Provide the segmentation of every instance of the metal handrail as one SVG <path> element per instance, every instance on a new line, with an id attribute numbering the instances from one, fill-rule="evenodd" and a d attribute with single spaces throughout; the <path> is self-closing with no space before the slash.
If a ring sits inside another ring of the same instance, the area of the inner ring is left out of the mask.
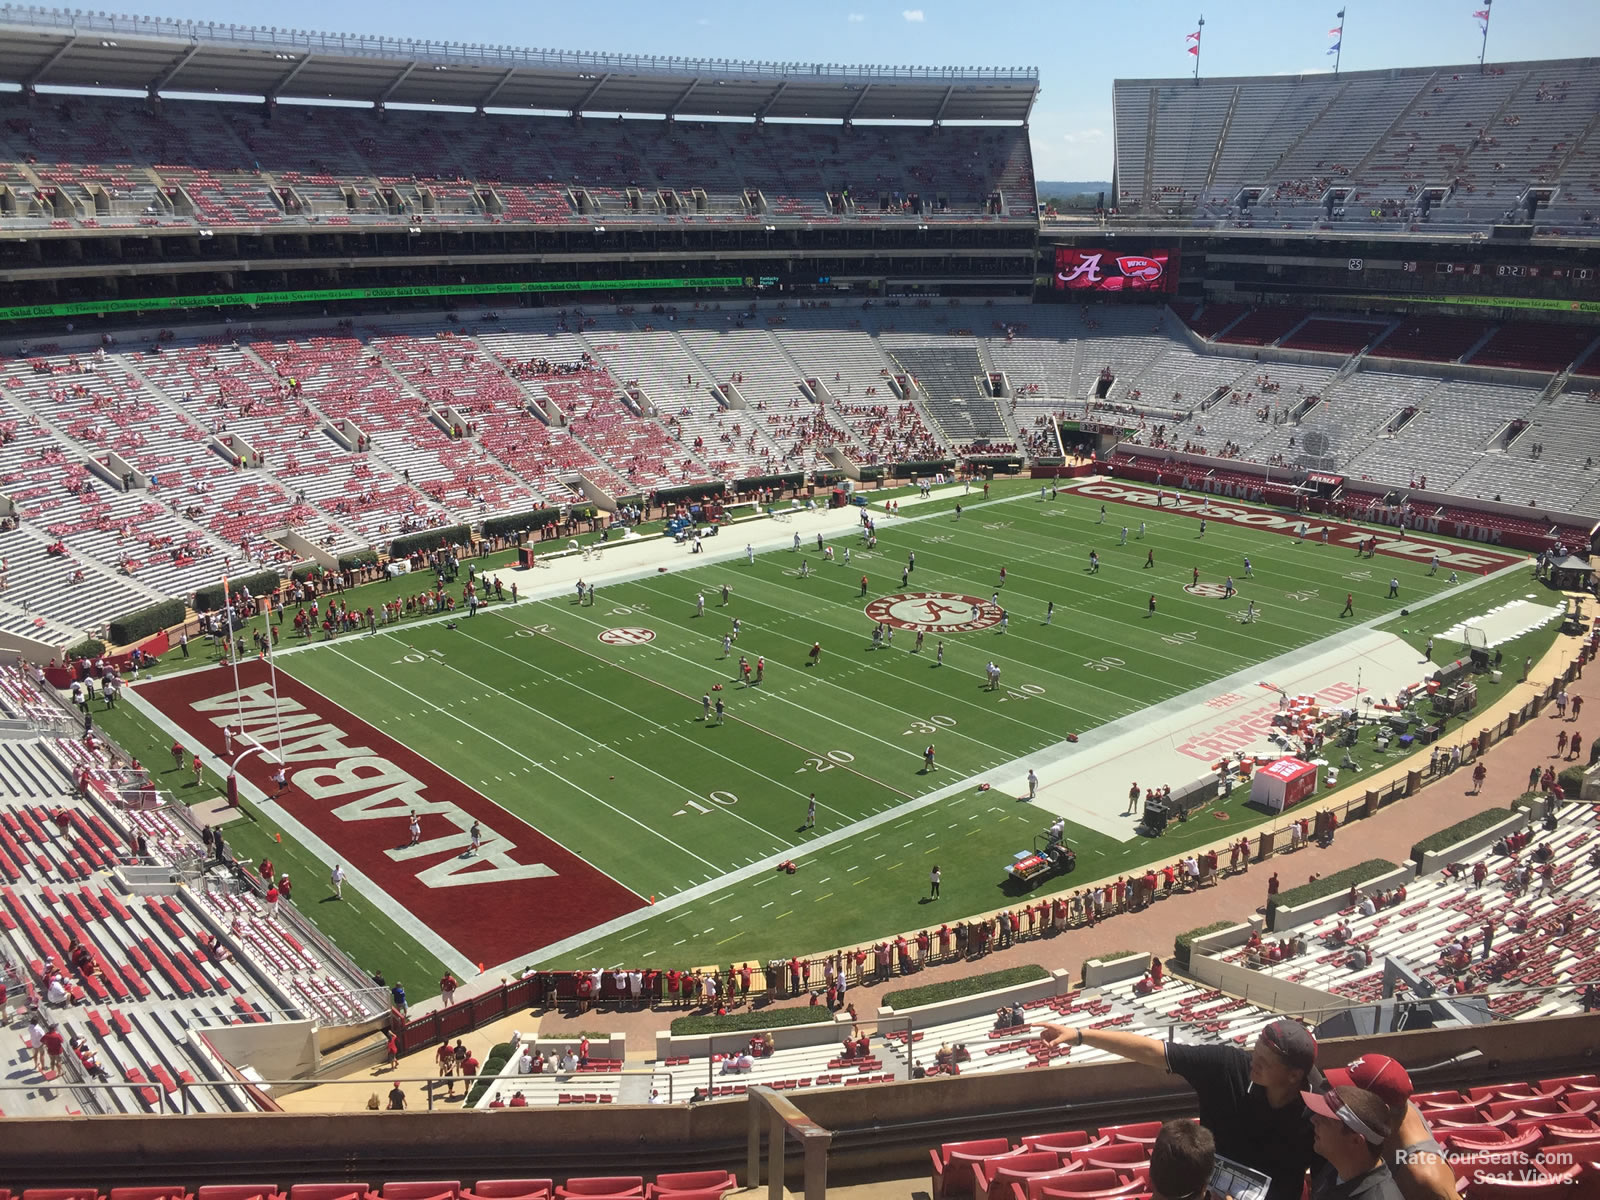
<path id="1" fill-rule="evenodd" d="M 75 33 L 100 33 L 172 38 L 215 47 L 258 47 L 345 56 L 378 57 L 445 65 L 543 68 L 643 75 L 699 76 L 743 79 L 882 83 L 897 81 L 923 81 L 948 84 L 1003 81 L 1038 84 L 1038 67 L 939 67 L 830 64 L 635 55 L 602 52 L 521 48 L 357 34 L 327 33 L 262 26 L 250 26 L 6 4 L 0 7 L 0 23 L 58 29 Z"/>
<path id="2" fill-rule="evenodd" d="M 802 1144 L 804 1155 L 804 1200 L 823 1200 L 826 1194 L 827 1158 L 833 1135 L 799 1110 L 790 1100 L 767 1087 L 758 1085 L 749 1088 L 746 1094 L 748 1118 L 747 1149 L 748 1186 L 753 1189 L 759 1186 L 762 1177 L 761 1130 L 763 1116 L 768 1116 L 768 1200 L 782 1200 L 784 1192 L 784 1149 L 786 1138 L 791 1135 Z"/>

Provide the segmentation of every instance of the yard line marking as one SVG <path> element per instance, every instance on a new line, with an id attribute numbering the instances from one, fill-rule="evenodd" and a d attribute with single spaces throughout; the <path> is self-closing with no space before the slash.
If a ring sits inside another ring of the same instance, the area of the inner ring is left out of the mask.
<path id="1" fill-rule="evenodd" d="M 782 914 L 780 914 L 773 919 L 775 920 L 779 920 L 783 919 L 792 914 L 793 910 L 789 910 Z"/>
<path id="2" fill-rule="evenodd" d="M 782 790 L 790 793 L 797 797 L 802 795 L 801 791 L 791 784 L 756 770 L 747 763 L 731 757 L 707 745 L 701 740 L 689 737 L 657 721 L 646 718 L 649 724 L 659 731 L 673 734 L 677 738 L 690 744 L 703 751 L 721 759 L 737 770 L 751 774 Z M 512 653 L 481 639 L 467 634 L 468 639 L 527 668 L 538 671 L 542 675 L 559 682 L 563 677 L 517 654 Z M 622 664 L 614 664 L 606 661 L 604 665 L 622 672 L 656 687 L 689 700 L 694 699 L 682 692 L 648 676 L 629 668 Z M 627 713 L 634 720 L 640 719 L 637 711 L 629 708 L 605 696 L 585 690 L 585 699 L 598 700 Z M 722 805 L 720 810 L 751 827 L 769 834 L 773 832 Z M 591 658 L 595 656 L 580 647 L 547 634 L 541 636 L 579 654 Z M 685 791 L 690 790 L 636 760 L 628 758 L 633 764 L 665 780 L 671 785 Z M 867 781 L 903 796 L 907 794 L 889 784 L 858 772 L 854 772 Z M 812 753 L 806 747 L 783 738 L 769 730 L 761 729 L 762 733 L 793 746 L 803 754 Z M 515 701 L 525 708 L 569 728 L 545 711 L 520 701 Z M 824 803 L 818 806 L 843 817 L 849 815 Z M 514 625 L 520 624 L 502 616 L 500 619 L 505 620 Z M 682 656 L 673 654 L 682 661 L 686 661 Z M 739 722 L 739 718 L 734 716 L 735 722 Z M 466 674 L 457 670 L 457 674 Z M 587 738 L 589 735 L 579 733 Z"/>
<path id="3" fill-rule="evenodd" d="M 731 893 L 722 897 L 718 897 L 710 901 L 710 905 L 714 905 L 732 897 Z"/>
<path id="4" fill-rule="evenodd" d="M 631 934 L 627 935 L 620 940 L 625 941 L 642 935 L 646 930 L 641 929 Z"/>
<path id="5" fill-rule="evenodd" d="M 881 860 L 882 858 L 886 857 L 886 854 L 881 854 L 876 856 L 874 860 L 875 861 Z"/>
<path id="6" fill-rule="evenodd" d="M 819 903 L 828 898 L 832 897 L 833 893 L 828 893 L 824 895 L 817 897 L 814 902 Z"/>
<path id="7" fill-rule="evenodd" d="M 847 873 L 853 871 L 857 870 L 859 868 L 859 864 L 850 866 L 846 869 Z"/>
<path id="8" fill-rule="evenodd" d="M 742 935 L 740 932 L 735 932 L 734 934 L 727 938 L 721 940 L 716 944 L 720 946 L 727 943 Z"/>
<path id="9" fill-rule="evenodd" d="M 775 902 L 768 902 L 760 907 L 764 909 L 772 907 Z"/>
<path id="10" fill-rule="evenodd" d="M 819 886 L 827 882 L 831 881 L 831 877 L 826 877 L 818 881 Z"/>
<path id="11" fill-rule="evenodd" d="M 653 956 L 656 952 L 653 950 L 644 953 L 641 957 L 648 957 Z"/>
<path id="12" fill-rule="evenodd" d="M 674 943 L 674 946 L 680 946 L 686 943 L 686 939 L 682 939 Z"/>
<path id="13" fill-rule="evenodd" d="M 904 844 L 902 848 L 908 848 L 914 844 L 909 842 Z"/>
<path id="14" fill-rule="evenodd" d="M 802 889 L 797 889 L 791 893 L 792 896 L 800 894 Z"/>
<path id="15" fill-rule="evenodd" d="M 729 922 L 730 924 L 736 921 L 743 919 L 744 914 L 738 914 L 731 918 Z"/>
<path id="16" fill-rule="evenodd" d="M 552 771 L 548 773 L 562 785 L 577 791 L 675 848 L 683 854 L 714 868 L 718 865 L 697 854 L 619 808 L 611 804 L 573 781 L 566 779 Z M 441 714 L 464 725 L 471 725 L 466 720 L 448 712 L 439 706 L 357 661 L 336 647 L 328 647 L 332 652 L 346 661 L 410 696 L 423 705 L 432 707 Z M 476 733 L 500 746 L 509 753 L 526 761 L 532 761 L 517 748 L 473 726 Z"/>

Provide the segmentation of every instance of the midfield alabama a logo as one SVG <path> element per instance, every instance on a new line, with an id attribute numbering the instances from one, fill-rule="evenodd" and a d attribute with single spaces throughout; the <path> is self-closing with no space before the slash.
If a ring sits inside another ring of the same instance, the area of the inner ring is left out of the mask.
<path id="1" fill-rule="evenodd" d="M 906 593 L 877 598 L 866 605 L 865 612 L 869 619 L 899 628 L 927 633 L 944 634 L 982 630 L 996 625 L 1000 619 L 1000 608 L 977 597 L 951 593 L 936 592 L 932 593 Z"/>

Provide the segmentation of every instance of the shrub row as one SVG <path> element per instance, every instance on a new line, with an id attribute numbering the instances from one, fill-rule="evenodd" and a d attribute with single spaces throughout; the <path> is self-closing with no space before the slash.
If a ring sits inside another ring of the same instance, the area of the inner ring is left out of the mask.
<path id="1" fill-rule="evenodd" d="M 1396 870 L 1397 864 L 1383 859 L 1373 859 L 1359 863 L 1296 888 L 1277 894 L 1272 903 L 1272 908 L 1295 907 L 1326 896 L 1347 891 L 1349 887 Z"/>
<path id="2" fill-rule="evenodd" d="M 1587 767 L 1576 765 L 1563 769 L 1558 776 L 1558 780 L 1567 799 L 1574 800 L 1578 798 Z"/>
<path id="3" fill-rule="evenodd" d="M 496 1079 L 514 1052 L 514 1048 L 510 1042 L 502 1042 L 492 1047 L 480 1068 L 479 1073 L 467 1096 L 464 1107 L 468 1110 L 472 1109 Z"/>
<path id="4" fill-rule="evenodd" d="M 559 520 L 559 510 L 550 508 L 540 508 L 522 513 L 488 518 L 483 521 L 481 529 L 483 537 L 499 537 L 541 528 Z"/>
<path id="5" fill-rule="evenodd" d="M 1419 861 L 1424 853 L 1440 850 L 1466 839 L 1514 815 L 1516 810 L 1498 807 L 1484 810 L 1420 840 L 1411 848 L 1412 861 Z"/>
<path id="6" fill-rule="evenodd" d="M 92 658 L 102 655 L 105 649 L 105 643 L 97 639 L 90 638 L 68 648 L 64 655 L 68 661 L 79 658 Z"/>
<path id="7" fill-rule="evenodd" d="M 213 612 L 223 607 L 226 593 L 237 595 L 246 588 L 255 596 L 269 595 L 275 592 L 281 581 L 277 571 L 263 571 L 230 580 L 227 588 L 220 582 L 214 585 L 196 590 L 194 597 L 194 607 L 197 612 Z"/>
<path id="8" fill-rule="evenodd" d="M 964 996 L 1011 987 L 1048 978 L 1050 973 L 1039 964 L 1028 964 L 998 971 L 887 993 L 883 998 L 882 1003 L 899 1011 L 954 999 Z"/>
<path id="9" fill-rule="evenodd" d="M 181 600 L 167 600 L 135 611 L 111 622 L 109 626 L 109 637 L 111 642 L 118 645 L 126 645 L 140 640 L 168 627 L 182 623 L 185 617 L 185 606 Z"/>
<path id="10" fill-rule="evenodd" d="M 801 1005 L 760 1011 L 749 1011 L 719 1016 L 713 1013 L 690 1015 L 677 1018 L 671 1022 L 670 1031 L 673 1035 L 702 1035 L 829 1023 L 833 1022 L 833 1014 L 824 1006 Z"/>
<path id="11" fill-rule="evenodd" d="M 470 527 L 464 524 L 450 526 L 415 534 L 401 536 L 392 541 L 389 552 L 391 558 L 408 558 L 412 553 L 420 551 L 431 551 L 442 543 L 467 545 L 471 539 Z"/>

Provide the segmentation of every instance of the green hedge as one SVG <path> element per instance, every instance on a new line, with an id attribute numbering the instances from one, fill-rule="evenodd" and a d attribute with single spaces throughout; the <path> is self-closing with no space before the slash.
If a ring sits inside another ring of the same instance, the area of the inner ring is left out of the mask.
<path id="1" fill-rule="evenodd" d="M 966 996 L 1015 986 L 1048 978 L 1050 973 L 1039 964 L 1028 964 L 998 971 L 887 993 L 880 1002 L 899 1011 Z"/>
<path id="2" fill-rule="evenodd" d="M 824 1006 L 801 1005 L 758 1011 L 748 1011 L 720 1016 L 713 1014 L 690 1015 L 677 1018 L 671 1022 L 670 1031 L 672 1035 L 701 1035 L 833 1023 L 833 1014 Z"/>
<path id="3" fill-rule="evenodd" d="M 1192 929 L 1176 935 L 1174 942 L 1175 957 L 1180 965 L 1187 967 L 1190 962 L 1193 940 L 1240 923 L 1232 920 L 1221 920 L 1210 924 Z"/>
<path id="4" fill-rule="evenodd" d="M 1491 808 L 1478 813 L 1420 840 L 1413 845 L 1410 856 L 1413 861 L 1419 861 L 1424 853 L 1441 850 L 1470 837 L 1516 814 L 1517 810 L 1509 808 Z"/>
<path id="5" fill-rule="evenodd" d="M 860 469 L 860 477 L 863 482 L 883 480 L 885 473 L 885 469 L 881 466 L 862 466 Z"/>
<path id="6" fill-rule="evenodd" d="M 92 658 L 102 655 L 105 649 L 105 643 L 97 639 L 90 638 L 68 648 L 65 653 L 65 658 L 69 660 L 80 658 Z"/>
<path id="7" fill-rule="evenodd" d="M 471 533 L 468 525 L 454 525 L 420 533 L 402 536 L 393 540 L 390 546 L 390 558 L 407 558 L 415 551 L 430 551 L 437 548 L 441 543 L 466 545 L 470 540 Z"/>
<path id="8" fill-rule="evenodd" d="M 135 611 L 111 622 L 108 627 L 109 639 L 113 644 L 126 645 L 140 640 L 168 627 L 182 623 L 185 618 L 185 606 L 181 600 L 167 600 Z"/>
<path id="9" fill-rule="evenodd" d="M 1352 866 L 1286 892 L 1280 892 L 1269 905 L 1268 920 L 1271 921 L 1277 908 L 1297 906 L 1332 894 L 1346 892 L 1350 887 L 1396 870 L 1398 865 L 1387 860 L 1373 859 Z"/>
<path id="10" fill-rule="evenodd" d="M 292 571 L 290 577 L 291 582 L 299 583 L 309 579 L 320 579 L 325 570 L 318 564 L 312 563 L 295 567 Z"/>
<path id="11" fill-rule="evenodd" d="M 479 1074 L 469 1090 L 465 1103 L 465 1109 L 472 1109 L 491 1086 L 514 1052 L 514 1048 L 510 1042 L 504 1042 L 492 1047 L 480 1069 Z"/>
<path id="12" fill-rule="evenodd" d="M 236 596 L 247 587 L 253 596 L 270 595 L 276 591 L 281 581 L 277 571 L 264 571 L 237 578 L 230 578 L 227 591 Z M 212 586 L 198 589 L 194 596 L 194 608 L 199 612 L 211 612 L 221 609 L 224 604 L 225 588 L 220 582 Z"/>
<path id="13" fill-rule="evenodd" d="M 1576 800 L 1579 796 L 1585 772 L 1587 768 L 1580 765 L 1574 765 L 1561 771 L 1557 778 L 1563 790 L 1564 794 L 1568 800 Z"/>
<path id="14" fill-rule="evenodd" d="M 484 537 L 504 536 L 540 528 L 553 523 L 559 519 L 559 509 L 541 508 L 522 513 L 488 518 L 483 521 L 481 531 Z"/>
<path id="15" fill-rule="evenodd" d="M 805 475 L 801 472 L 744 477 L 734 482 L 735 493 L 749 491 L 764 487 L 799 487 L 803 482 Z M 704 486 L 697 490 L 704 491 Z"/>
<path id="16" fill-rule="evenodd" d="M 358 569 L 376 565 L 378 561 L 378 552 L 374 549 L 369 548 L 361 550 L 342 554 L 337 558 L 337 565 L 342 570 Z"/>

